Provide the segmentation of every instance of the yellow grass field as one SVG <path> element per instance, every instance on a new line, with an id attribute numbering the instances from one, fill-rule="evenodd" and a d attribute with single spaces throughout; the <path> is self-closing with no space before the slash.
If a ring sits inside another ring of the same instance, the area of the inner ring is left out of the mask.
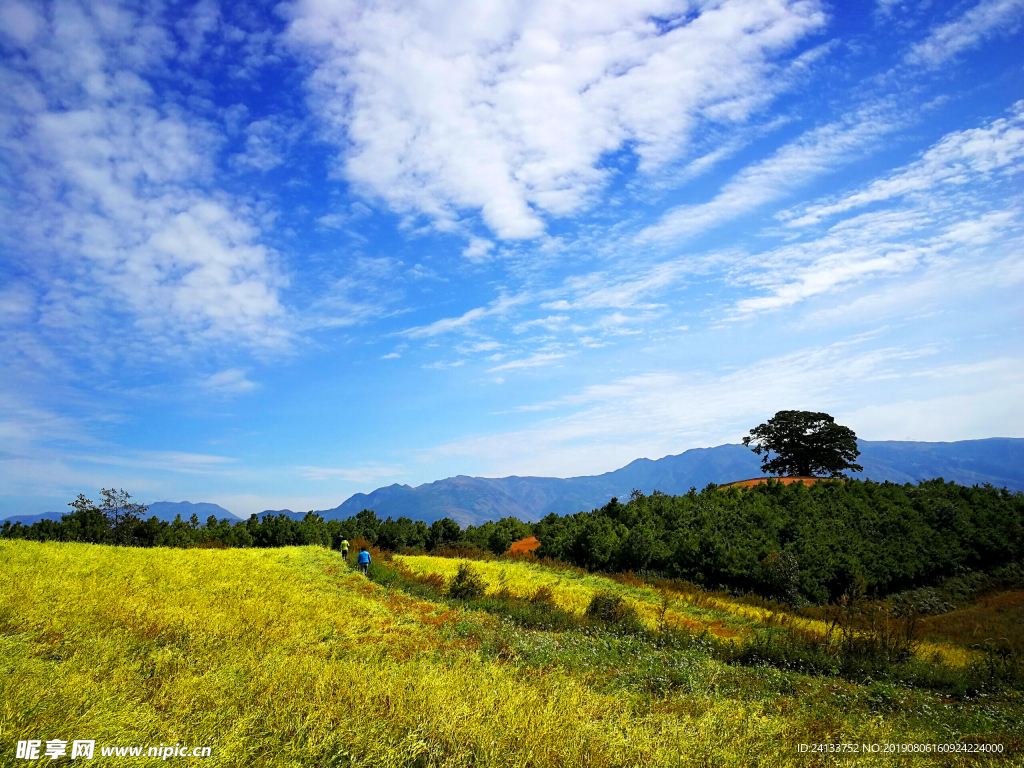
<path id="1" fill-rule="evenodd" d="M 560 608 L 576 613 L 582 613 L 596 592 L 609 591 L 622 596 L 652 629 L 661 619 L 662 593 L 653 587 L 622 584 L 606 577 L 577 573 L 571 570 L 554 570 L 537 563 L 518 561 L 474 561 L 471 566 L 482 574 L 492 592 L 504 588 L 517 597 L 530 597 L 541 585 L 551 589 Z M 692 594 L 670 593 L 671 602 L 665 613 L 667 623 L 698 631 L 705 630 L 721 638 L 743 638 L 753 624 L 784 621 L 794 626 L 823 635 L 826 630 L 824 622 L 784 614 L 703 593 Z M 460 564 L 458 560 L 428 556 L 395 556 L 393 560 L 417 575 L 437 573 L 448 579 L 454 576 Z M 963 647 L 923 641 L 917 651 L 920 656 L 953 666 L 965 665 L 977 657 L 977 653 Z"/>
<path id="2" fill-rule="evenodd" d="M 517 561 L 475 561 L 470 565 L 483 576 L 491 593 L 503 588 L 516 597 L 530 597 L 542 586 L 550 588 L 558 606 L 573 613 L 582 614 L 595 594 L 602 591 L 610 591 L 622 596 L 651 628 L 660 621 L 661 595 L 654 588 L 623 585 L 606 577 L 578 573 L 571 570 L 554 570 L 537 563 Z M 699 605 L 675 594 L 664 618 L 671 624 L 685 626 L 699 631 L 705 629 L 721 637 L 733 637 L 740 633 L 753 622 L 762 619 L 754 607 L 726 605 L 724 601 L 702 600 Z M 456 574 L 461 561 L 442 557 L 397 555 L 392 559 L 415 574 L 437 573 L 449 580 Z M 750 614 L 727 610 L 731 607 L 745 608 Z"/>
<path id="3" fill-rule="evenodd" d="M 688 686 L 656 696 L 639 688 L 601 688 L 584 672 L 555 664 L 540 670 L 486 653 L 488 633 L 500 630 L 495 619 L 387 590 L 344 568 L 336 554 L 320 548 L 217 550 L 138 549 L 0 540 L 0 765 L 49 765 L 14 758 L 18 740 L 96 740 L 95 765 L 196 764 L 214 766 L 713 766 L 878 765 L 879 757 L 800 754 L 798 744 L 830 742 L 894 744 L 937 740 L 915 717 L 896 710 L 865 716 L 846 704 L 860 694 L 854 685 L 781 679 L 779 692 L 754 697 L 725 685 L 739 675 L 770 677 L 769 671 L 735 671 L 708 658 L 693 658 Z M 210 758 L 103 758 L 100 745 L 159 745 L 211 746 Z M 886 759 L 885 765 L 1007 765 L 1006 758 L 900 755 Z"/>

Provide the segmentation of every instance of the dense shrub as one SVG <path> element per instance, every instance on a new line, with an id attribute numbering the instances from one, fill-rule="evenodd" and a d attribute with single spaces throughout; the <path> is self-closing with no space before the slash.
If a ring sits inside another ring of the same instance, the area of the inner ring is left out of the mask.
<path id="1" fill-rule="evenodd" d="M 973 571 L 989 571 L 1024 559 L 1024 495 L 986 486 L 965 487 L 938 479 L 915 486 L 855 480 L 786 485 L 771 481 L 747 489 L 710 487 L 680 496 L 634 494 L 626 505 L 614 499 L 598 510 L 561 517 L 550 515 L 537 525 L 541 546 L 536 554 L 596 571 L 647 570 L 669 578 L 689 580 L 705 588 L 727 588 L 793 604 L 802 597 L 818 604 L 836 600 L 860 580 L 875 597 L 932 585 L 948 575 Z"/>
<path id="2" fill-rule="evenodd" d="M 456 574 L 449 585 L 447 592 L 448 596 L 456 599 L 469 600 L 480 598 L 485 594 L 487 585 L 481 575 L 467 563 L 461 563 Z"/>
<path id="3" fill-rule="evenodd" d="M 621 596 L 609 591 L 604 591 L 594 594 L 585 612 L 586 617 L 609 624 L 639 628 L 643 626 L 635 609 L 625 601 Z"/>
<path id="4" fill-rule="evenodd" d="M 623 604 L 622 597 L 606 590 L 594 594 L 586 610 L 585 614 L 590 617 L 609 622 L 616 621 Z"/>
<path id="5" fill-rule="evenodd" d="M 530 598 L 530 602 L 535 605 L 542 606 L 546 606 L 551 609 L 556 605 L 553 591 L 547 586 L 540 586 Z"/>

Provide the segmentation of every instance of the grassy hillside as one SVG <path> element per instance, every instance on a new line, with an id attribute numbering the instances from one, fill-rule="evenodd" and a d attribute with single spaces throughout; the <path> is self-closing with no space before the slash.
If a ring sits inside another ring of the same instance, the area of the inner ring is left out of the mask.
<path id="1" fill-rule="evenodd" d="M 777 608 L 773 609 L 710 594 L 695 588 L 683 592 L 659 589 L 627 576 L 615 579 L 572 569 L 554 569 L 539 563 L 515 561 L 473 562 L 473 568 L 482 574 L 491 594 L 504 589 L 516 597 L 531 597 L 540 586 L 550 588 L 556 605 L 572 613 L 583 614 L 596 594 L 607 592 L 620 596 L 633 609 L 648 628 L 655 629 L 661 622 L 696 632 L 706 631 L 718 638 L 750 638 L 758 627 L 774 625 L 784 621 L 806 631 L 823 635 L 827 630 L 826 621 L 799 617 Z M 916 653 L 923 658 L 938 658 L 947 666 L 964 666 L 977 657 L 978 652 L 971 649 L 971 644 L 979 641 L 976 636 L 970 643 L 919 642 Z M 457 560 L 440 557 L 398 555 L 392 559 L 413 573 L 422 575 L 436 573 L 448 580 L 454 577 L 460 564 Z"/>
<path id="2" fill-rule="evenodd" d="M 30 764 L 13 758 L 18 739 L 96 739 L 98 765 L 126 762 L 99 756 L 100 745 L 184 744 L 213 747 L 208 765 L 520 766 L 744 766 L 876 764 L 877 758 L 800 755 L 799 743 L 946 743 L 963 740 L 994 741 L 1019 750 L 1024 707 L 1015 693 L 979 701 L 952 701 L 934 693 L 891 685 L 862 685 L 767 667 L 723 664 L 697 646 L 682 650 L 592 625 L 565 631 L 532 630 L 450 601 L 421 599 L 367 580 L 342 566 L 336 554 L 318 547 L 228 550 L 128 549 L 93 545 L 0 540 L 0 764 Z M 573 590 L 633 588 L 613 582 L 506 562 L 506 581 L 510 588 L 528 590 L 527 580 L 555 579 L 559 598 L 579 607 Z M 674 606 L 673 616 L 740 631 L 759 619 L 741 612 L 741 606 Z M 898 755 L 886 765 L 1006 765 L 1001 757 Z M 406 563 L 425 572 L 430 564 L 412 558 Z M 646 605 L 638 586 L 630 599 Z"/>

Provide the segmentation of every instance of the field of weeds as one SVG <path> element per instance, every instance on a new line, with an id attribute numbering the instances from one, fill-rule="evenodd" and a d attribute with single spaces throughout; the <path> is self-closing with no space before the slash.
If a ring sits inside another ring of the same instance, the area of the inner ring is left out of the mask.
<path id="1" fill-rule="evenodd" d="M 473 566 L 482 576 L 490 593 L 505 591 L 517 597 L 531 597 L 541 586 L 550 589 L 556 605 L 572 613 L 583 614 L 596 593 L 610 592 L 619 596 L 634 609 L 643 622 L 652 629 L 663 624 L 698 632 L 705 631 L 719 638 L 742 640 L 750 637 L 756 627 L 767 625 L 783 625 L 809 633 L 823 635 L 828 631 L 827 622 L 709 594 L 696 588 L 683 590 L 666 587 L 659 588 L 629 577 L 609 578 L 569 567 L 555 568 L 536 562 L 499 560 L 474 562 Z M 924 641 L 917 644 L 916 653 L 923 658 L 934 659 L 949 666 L 964 666 L 979 656 L 968 644 Z M 455 576 L 460 564 L 458 560 L 440 557 L 395 555 L 393 561 L 413 574 L 421 576 L 437 574 L 447 581 Z"/>
<path id="2" fill-rule="evenodd" d="M 387 586 L 350 571 L 335 553 L 319 547 L 215 550 L 133 549 L 89 545 L 1 541 L 0 546 L 0 765 L 33 765 L 14 756 L 18 740 L 96 740 L 95 765 L 163 762 L 101 756 L 100 745 L 182 744 L 211 747 L 212 757 L 181 762 L 239 766 L 698 766 L 875 765 L 879 758 L 847 753 L 801 753 L 799 744 L 935 744 L 997 741 L 1010 751 L 1020 750 L 1024 705 L 1015 691 L 957 701 L 926 690 L 889 684 L 863 684 L 760 665 L 725 664 L 698 643 L 682 646 L 646 627 L 628 633 L 593 622 L 558 630 L 535 629 L 472 607 L 472 603 Z M 587 610 L 587 595 L 619 589 L 645 625 L 660 618 L 662 595 L 596 577 L 529 564 L 495 562 L 479 564 L 498 591 L 526 594 L 543 586 L 566 608 Z M 757 618 L 710 604 L 666 607 L 670 619 L 747 633 Z M 1004 756 L 897 754 L 886 765 L 1006 765 Z M 409 557 L 398 561 L 430 582 L 428 564 Z M 433 566 L 456 571 L 432 582 L 451 585 L 459 564 L 446 561 Z"/>
<path id="3" fill-rule="evenodd" d="M 505 590 L 513 596 L 527 598 L 532 597 L 540 587 L 548 587 L 557 606 L 571 613 L 583 614 L 595 595 L 601 592 L 612 592 L 633 608 L 648 627 L 655 628 L 662 622 L 699 631 L 706 630 L 722 638 L 749 634 L 750 627 L 768 613 L 761 609 L 731 603 L 706 596 L 673 594 L 666 604 L 664 592 L 642 584 L 629 585 L 572 568 L 553 568 L 534 562 L 497 560 L 473 562 L 473 567 L 480 572 L 490 593 Z M 447 581 L 455 576 L 460 565 L 459 560 L 428 556 L 396 556 L 392 560 L 414 574 L 425 575 L 436 573 Z"/>

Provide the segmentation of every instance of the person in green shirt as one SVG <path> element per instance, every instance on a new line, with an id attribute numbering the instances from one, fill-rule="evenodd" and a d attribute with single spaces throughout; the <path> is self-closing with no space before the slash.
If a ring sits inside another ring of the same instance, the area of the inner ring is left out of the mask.
<path id="1" fill-rule="evenodd" d="M 348 554 L 350 545 L 348 541 L 343 539 L 340 544 L 341 553 L 344 561 L 347 563 L 348 559 Z"/>

